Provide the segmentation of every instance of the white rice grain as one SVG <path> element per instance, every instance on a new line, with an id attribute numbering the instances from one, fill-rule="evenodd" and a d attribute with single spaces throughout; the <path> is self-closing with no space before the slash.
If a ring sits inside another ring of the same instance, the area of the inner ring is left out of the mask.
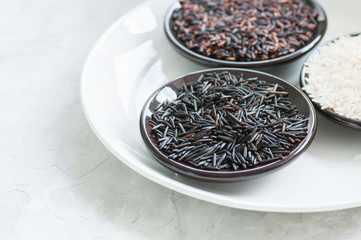
<path id="1" fill-rule="evenodd" d="M 312 100 L 320 104 L 323 109 L 330 108 L 335 112 L 346 117 L 354 119 L 361 120 L 361 35 L 354 37 L 344 36 L 342 37 L 318 51 L 312 58 L 307 61 L 306 66 L 306 85 L 303 89 L 309 94 Z"/>

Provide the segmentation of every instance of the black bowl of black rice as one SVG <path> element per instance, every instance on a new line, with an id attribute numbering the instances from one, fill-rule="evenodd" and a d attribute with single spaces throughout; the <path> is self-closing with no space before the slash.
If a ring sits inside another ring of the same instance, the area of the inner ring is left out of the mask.
<path id="1" fill-rule="evenodd" d="M 323 9 L 315 0 L 262 0 L 217 1 L 213 0 L 180 0 L 171 5 L 165 17 L 165 32 L 172 45 L 185 57 L 203 65 L 214 67 L 263 67 L 288 62 L 296 59 L 312 49 L 322 40 L 327 28 L 327 18 Z"/>
<path id="2" fill-rule="evenodd" d="M 289 83 L 275 76 L 258 71 L 232 68 L 217 68 L 195 72 L 182 76 L 163 86 L 152 95 L 145 104 L 142 111 L 140 121 L 140 128 L 143 139 L 151 154 L 164 166 L 178 174 L 200 180 L 214 182 L 231 182 L 247 180 L 262 176 L 280 169 L 293 161 L 309 147 L 315 135 L 317 127 L 317 117 L 312 103 L 304 93 Z"/>

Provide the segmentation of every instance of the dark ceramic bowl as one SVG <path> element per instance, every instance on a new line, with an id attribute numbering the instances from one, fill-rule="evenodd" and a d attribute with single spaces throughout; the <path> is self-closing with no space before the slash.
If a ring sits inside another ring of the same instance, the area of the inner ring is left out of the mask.
<path id="1" fill-rule="evenodd" d="M 320 103 L 316 102 L 311 98 L 311 100 L 318 111 L 331 120 L 342 125 L 356 129 L 357 129 L 361 130 L 361 120 L 359 120 L 348 118 L 335 112 L 331 109 L 327 108 L 328 109 L 322 109 Z M 306 72 L 306 70 L 307 62 L 318 53 L 318 52 L 331 43 L 340 38 L 338 37 L 336 38 L 331 40 L 323 44 L 314 52 L 306 59 L 302 67 L 300 77 L 300 84 L 302 88 L 306 86 L 307 84 L 306 80 L 305 78 L 309 76 Z M 349 34 L 349 36 L 357 36 L 361 34 L 361 33 L 352 33 L 354 34 Z M 308 94 L 305 90 L 304 92 L 308 95 Z"/>
<path id="2" fill-rule="evenodd" d="M 278 64 L 288 62 L 294 60 L 303 55 L 309 51 L 313 48 L 320 42 L 324 35 L 326 31 L 327 27 L 327 19 L 326 14 L 323 9 L 319 3 L 313 0 L 306 0 L 306 3 L 317 11 L 319 15 L 317 20 L 318 22 L 313 38 L 308 42 L 308 44 L 294 52 L 275 58 L 266 60 L 254 61 L 232 61 L 222 60 L 205 56 L 197 53 L 191 50 L 184 45 L 176 39 L 175 35 L 171 28 L 173 24 L 171 17 L 175 9 L 180 8 L 180 5 L 178 1 L 172 4 L 165 16 L 165 29 L 166 35 L 174 47 L 178 50 L 180 54 L 193 61 L 206 66 L 215 67 L 242 67 L 246 68 L 259 67 L 264 67 Z"/>
<path id="3" fill-rule="evenodd" d="M 219 68 L 215 69 L 210 69 L 191 73 L 180 77 L 162 87 L 149 97 L 143 108 L 140 120 L 140 126 L 141 134 L 146 145 L 152 155 L 164 166 L 176 173 L 189 177 L 200 180 L 215 182 L 233 182 L 247 180 L 262 176 L 268 174 L 285 166 L 294 160 L 304 151 L 309 147 L 315 135 L 317 126 L 317 120 L 315 110 L 309 98 L 301 91 L 289 83 L 275 76 L 258 71 L 242 69 L 224 68 Z M 304 115 L 308 120 L 308 126 L 307 134 L 303 140 L 286 156 L 282 159 L 263 165 L 244 170 L 230 171 L 219 171 L 205 170 L 193 167 L 187 164 L 172 160 L 164 153 L 158 149 L 155 138 L 151 132 L 151 128 L 149 121 L 157 106 L 167 100 L 174 100 L 184 84 L 194 82 L 198 79 L 200 75 L 209 72 L 220 72 L 228 71 L 232 74 L 243 74 L 244 78 L 248 78 L 257 77 L 269 83 L 277 83 L 285 88 L 285 91 L 289 92 L 289 98 L 298 109 L 300 113 Z"/>

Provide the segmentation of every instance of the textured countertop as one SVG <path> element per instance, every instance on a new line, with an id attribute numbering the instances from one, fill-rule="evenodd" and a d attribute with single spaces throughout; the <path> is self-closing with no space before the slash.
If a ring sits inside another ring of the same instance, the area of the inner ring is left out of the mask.
<path id="1" fill-rule="evenodd" d="M 124 13 L 142 1 L 108 0 L 65 0 L 61 1 L 49 0 L 18 1 L 0 0 L 0 107 L 1 111 L 0 128 L 0 239 L 193 239 L 361 239 L 361 208 L 319 213 L 276 213 L 256 212 L 225 207 L 198 200 L 175 192 L 154 183 L 130 169 L 112 155 L 95 136 L 85 120 L 80 103 L 79 89 L 82 66 L 91 47 L 106 28 Z M 359 11 L 361 3 L 356 1 L 321 0 L 335 32 L 327 32 L 328 36 L 359 31 L 361 22 Z M 341 18 L 347 18 L 351 25 L 341 24 Z"/>

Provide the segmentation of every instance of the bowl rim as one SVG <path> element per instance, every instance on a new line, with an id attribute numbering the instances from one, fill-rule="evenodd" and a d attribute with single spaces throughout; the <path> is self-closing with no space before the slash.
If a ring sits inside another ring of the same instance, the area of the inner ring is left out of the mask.
<path id="1" fill-rule="evenodd" d="M 140 129 L 141 135 L 146 146 L 149 151 L 153 156 L 159 162 L 164 166 L 176 173 L 200 180 L 203 180 L 215 182 L 231 182 L 251 179 L 255 177 L 267 174 L 278 168 L 291 162 L 308 148 L 311 144 L 315 136 L 318 122 L 316 112 L 310 100 L 305 93 L 292 84 L 276 76 L 259 71 L 249 69 L 235 68 L 213 68 L 196 71 L 186 74 L 176 78 L 170 82 L 163 85 L 159 88 L 148 98 L 143 107 L 140 118 Z M 306 117 L 308 120 L 308 128 L 306 137 L 286 156 L 283 158 L 267 164 L 244 170 L 226 171 L 215 171 L 202 169 L 190 166 L 174 160 L 169 159 L 166 154 L 159 150 L 155 142 L 149 135 L 150 129 L 148 125 L 152 111 L 149 109 L 150 105 L 161 91 L 166 87 L 173 86 L 174 83 L 178 81 L 183 81 L 191 76 L 203 74 L 209 72 L 221 72 L 223 71 L 230 71 L 233 73 L 243 73 L 247 72 L 261 76 L 265 76 L 271 78 L 285 87 L 291 88 L 299 94 L 306 103 L 309 113 Z"/>
<path id="2" fill-rule="evenodd" d="M 317 45 L 321 41 L 325 34 L 328 25 L 327 16 L 322 6 L 315 0 L 306 0 L 306 3 L 314 8 L 319 14 L 316 34 L 310 42 L 303 47 L 292 53 L 287 54 L 276 58 L 264 60 L 252 61 L 234 61 L 224 60 L 208 57 L 195 52 L 191 50 L 178 41 L 174 35 L 171 29 L 171 17 L 175 9 L 180 8 L 180 3 L 177 1 L 171 4 L 171 5 L 166 13 L 164 21 L 164 29 L 167 37 L 173 46 L 177 49 L 180 54 L 189 59 L 200 64 L 212 67 L 258 67 L 269 66 L 285 62 L 296 59 L 303 55 L 309 51 Z"/>
<path id="3" fill-rule="evenodd" d="M 308 61 L 314 57 L 317 54 L 324 48 L 328 46 L 329 44 L 333 43 L 342 37 L 346 37 L 349 36 L 353 37 L 361 35 L 361 32 L 358 32 L 354 33 L 344 34 L 331 39 L 326 42 L 323 43 L 314 51 L 306 58 L 301 68 L 299 81 L 302 90 L 311 100 L 316 109 L 329 119 L 344 126 L 351 127 L 349 128 L 357 129 L 361 130 L 361 120 L 360 120 L 349 118 L 336 112 L 329 108 L 322 108 L 321 104 L 317 102 L 311 97 L 307 91 L 302 89 L 307 85 L 305 78 L 307 74 L 306 72 L 307 66 Z"/>

